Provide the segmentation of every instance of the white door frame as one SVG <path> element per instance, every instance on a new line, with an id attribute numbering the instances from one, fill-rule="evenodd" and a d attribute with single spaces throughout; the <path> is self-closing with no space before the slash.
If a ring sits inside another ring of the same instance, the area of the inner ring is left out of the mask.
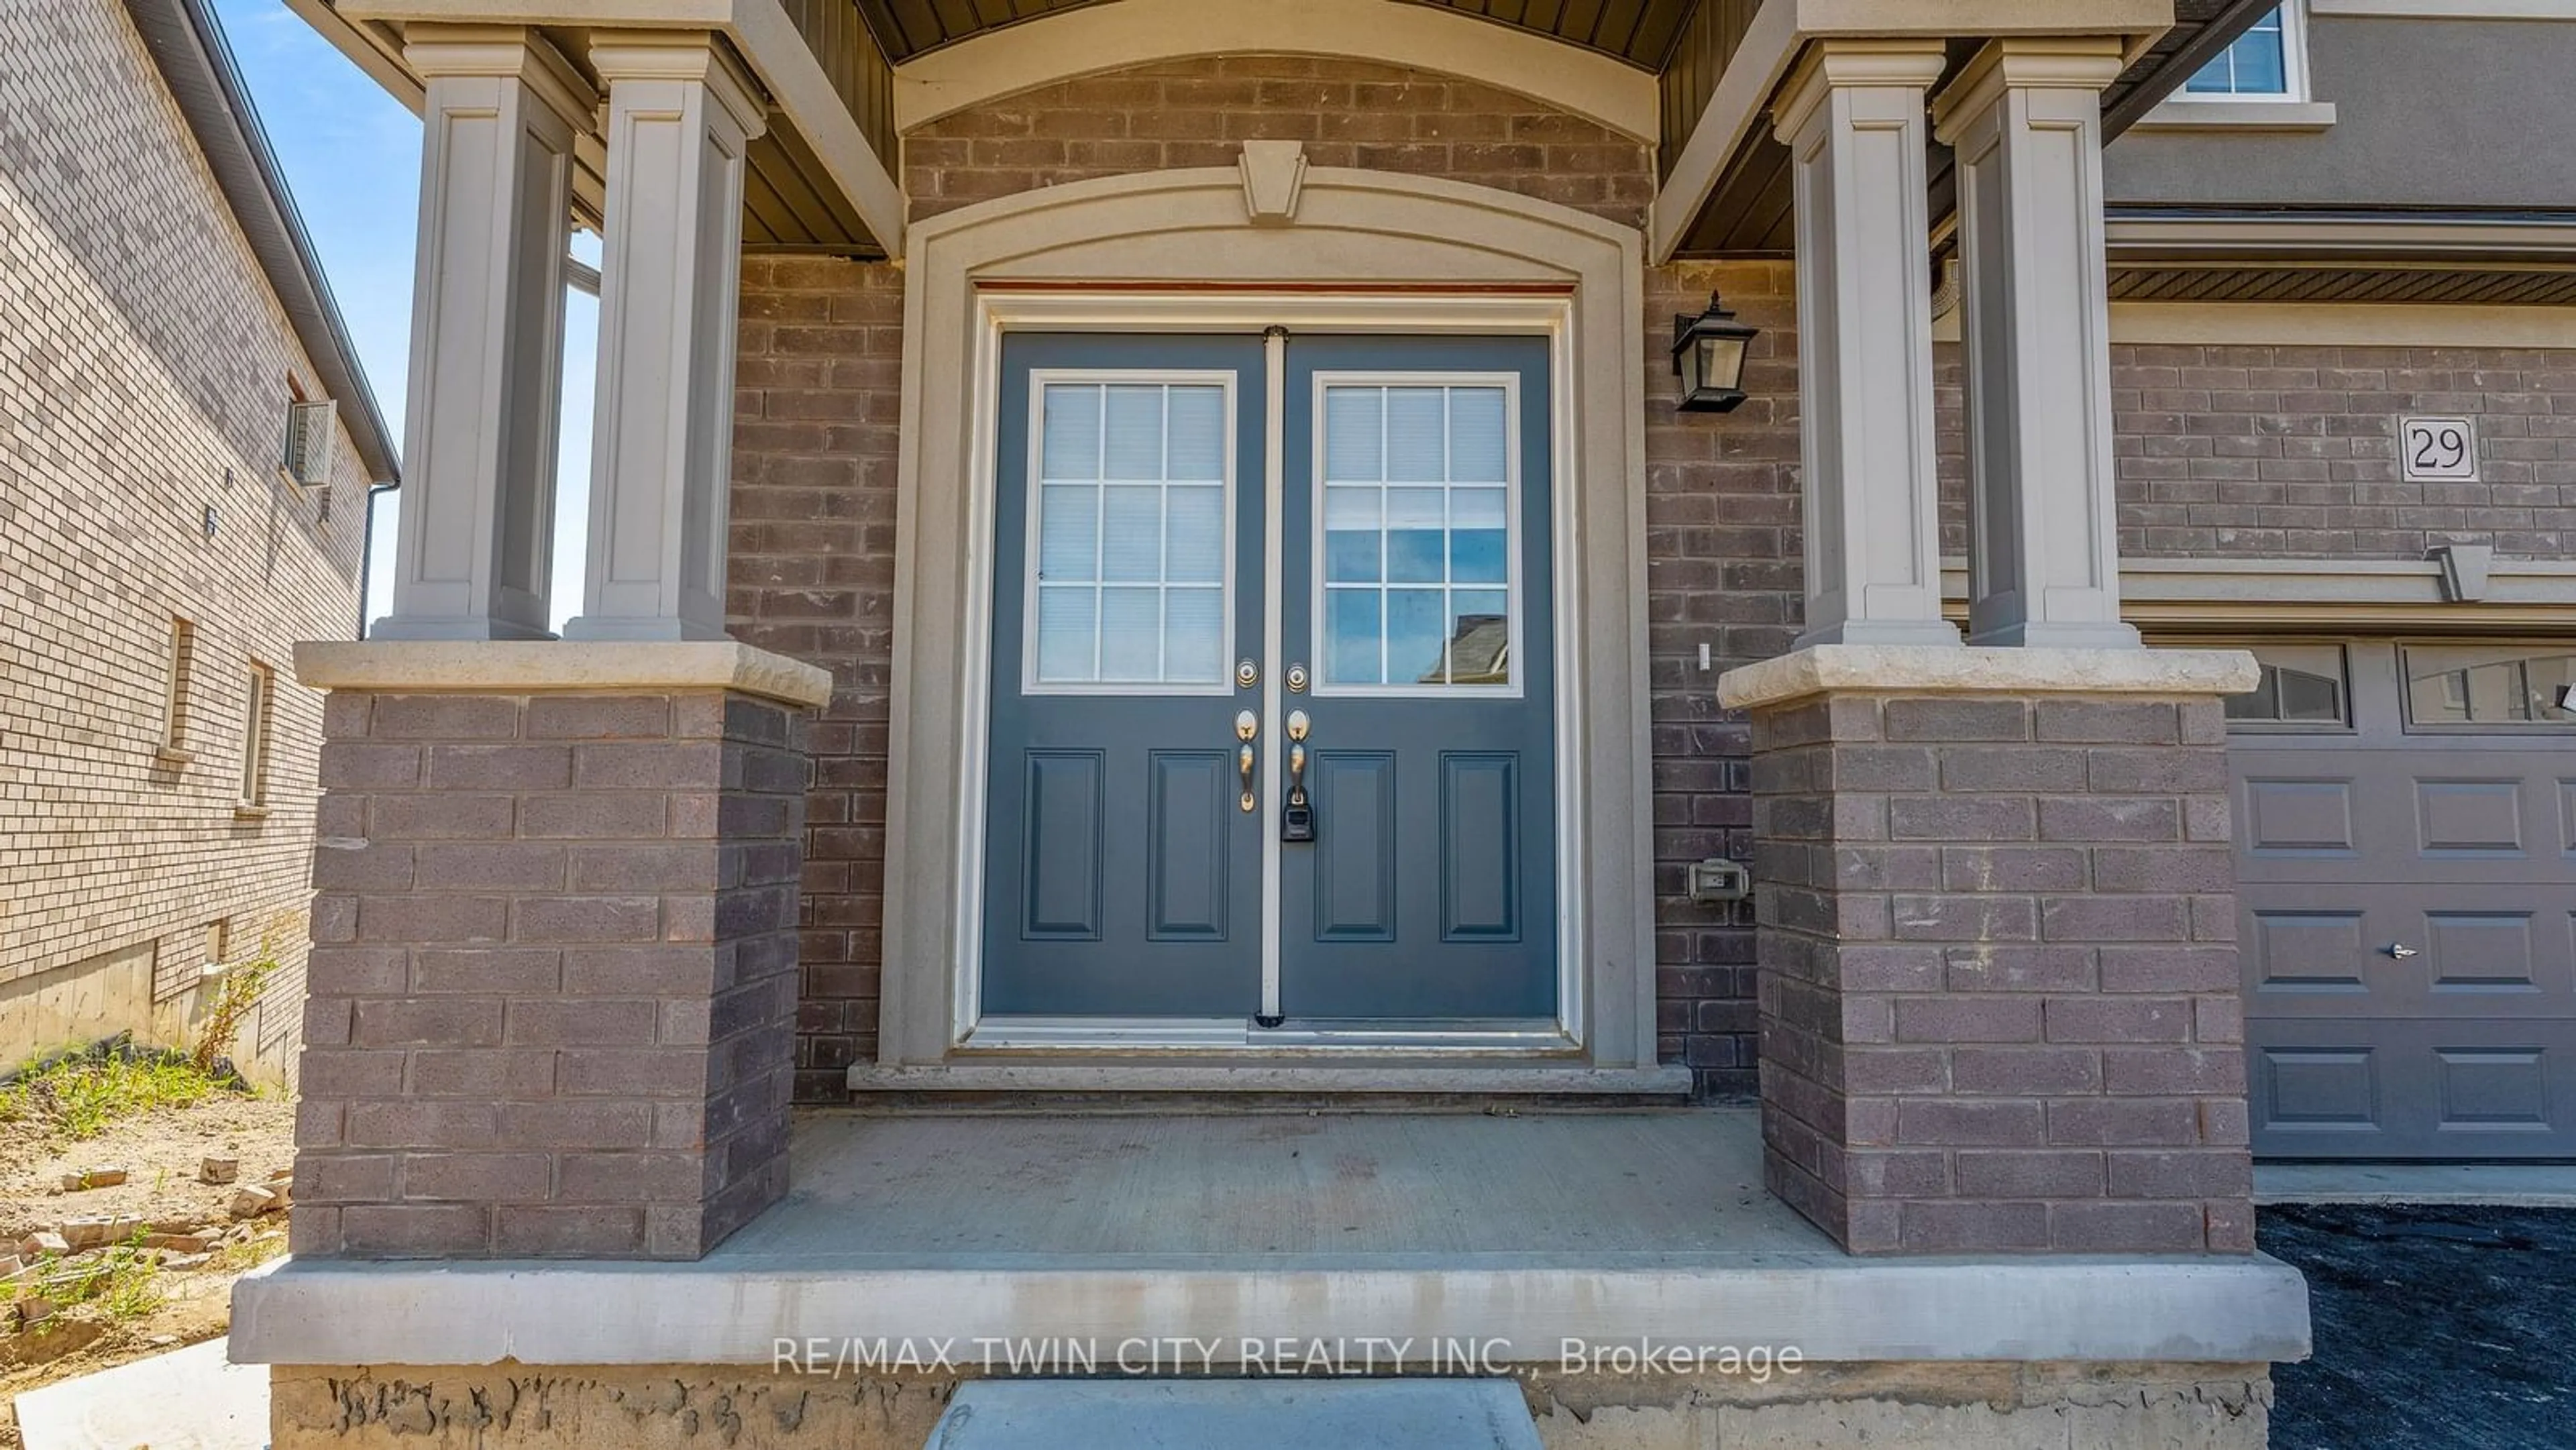
<path id="1" fill-rule="evenodd" d="M 1672 1076 L 1654 1063 L 1651 855 L 1645 686 L 1642 270 L 1637 233 L 1565 207 L 1445 181 L 1323 168 L 1307 173 L 1295 225 L 1253 227 L 1235 169 L 1162 172 L 1082 182 L 951 212 L 914 228 L 908 258 L 886 927 L 879 1063 L 853 1069 L 853 1084 L 976 1082 L 967 1069 L 1000 1058 L 1018 1087 L 1046 1083 L 1043 1063 L 1084 1063 L 1083 1085 L 1181 1085 L 1174 1062 L 1259 1071 L 1260 1086 L 1296 1085 L 1301 1060 L 1319 1083 L 1346 1078 L 1319 1065 L 1362 1058 L 1393 1083 L 1407 1062 L 1442 1063 L 1440 1085 L 1538 1084 L 1532 1069 L 1632 1091 Z M 978 1002 L 997 416 L 1002 335 L 1011 330 L 1257 333 L 1276 325 L 1296 333 L 1521 334 L 1550 340 L 1554 491 L 1560 1020 L 1465 1032 L 1368 1032 L 1302 1043 L 1272 1032 L 1246 1042 L 1247 1023 L 1163 1024 L 1105 1033 L 1101 1022 L 982 1024 Z"/>

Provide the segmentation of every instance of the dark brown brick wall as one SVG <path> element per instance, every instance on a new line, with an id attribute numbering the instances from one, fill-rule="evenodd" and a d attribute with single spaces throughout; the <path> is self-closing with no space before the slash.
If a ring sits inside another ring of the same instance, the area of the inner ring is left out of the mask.
<path id="1" fill-rule="evenodd" d="M 1798 627 L 1802 598 L 1795 315 L 1792 268 L 1786 262 L 1660 267 L 1647 270 L 1647 535 L 1659 1056 L 1690 1065 L 1704 1094 L 1749 1094 L 1755 1087 L 1754 933 L 1751 903 L 1711 908 L 1688 900 L 1685 874 L 1689 863 L 1711 857 L 1751 860 L 1750 726 L 1718 709 L 1714 681 L 1724 670 L 1784 653 Z M 1747 361 L 1747 402 L 1724 416 L 1676 413 L 1669 355 L 1672 317 L 1703 309 L 1714 289 L 1741 318 L 1763 329 Z M 1701 643 L 1711 648 L 1710 669 L 1700 669 Z"/>
<path id="2" fill-rule="evenodd" d="M 327 699 L 292 1240 L 299 1257 L 521 1256 L 695 1258 L 783 1195 L 795 995 L 797 863 L 807 780 L 800 714 L 776 704 L 713 692 L 664 695 L 412 695 L 338 692 Z"/>
<path id="3" fill-rule="evenodd" d="M 1776 262 L 1648 268 L 1648 543 L 1661 1054 L 1694 1067 L 1704 1093 L 1748 1093 L 1755 1087 L 1751 910 L 1694 907 L 1682 893 L 1689 861 L 1750 854 L 1749 731 L 1714 705 L 1716 674 L 1784 651 L 1799 625 L 1798 423 L 1793 269 Z M 798 1050 L 799 1098 L 837 1099 L 843 1068 L 873 1055 L 881 927 L 901 277 L 893 265 L 752 256 L 745 265 L 730 612 L 738 636 L 833 670 L 836 696 L 815 729 Z M 2139 554 L 2313 553 L 2416 558 L 2431 537 L 2494 538 L 2509 553 L 2564 553 L 2576 534 L 2576 435 L 2576 374 L 2567 354 L 2121 347 L 2115 358 L 2124 546 Z M 1062 83 L 945 118 L 913 134 L 903 157 L 916 217 L 1042 185 L 1156 167 L 1233 164 L 1245 137 L 1297 137 L 1312 161 L 1453 177 L 1554 199 L 1632 223 L 1642 216 L 1647 156 L 1594 125 L 1475 82 L 1360 63 L 1257 56 L 1150 66 Z M 1725 417 L 1673 414 L 1667 347 L 1673 314 L 1700 309 L 1713 287 L 1760 328 L 1745 407 Z M 2393 485 L 2392 418 L 2406 407 L 2481 413 L 2491 482 L 2468 489 Z M 1956 347 L 1943 348 L 1937 384 L 1945 553 L 1963 551 L 1965 474 Z"/>
<path id="4" fill-rule="evenodd" d="M 1760 992 L 1766 1181 L 1854 1252 L 2249 1252 L 2253 1242 L 2224 723 L 2217 699 L 1885 697 L 1848 693 L 1755 712 L 1753 773 L 1762 905 Z"/>
<path id="5" fill-rule="evenodd" d="M 738 639 L 830 670 L 835 694 L 809 731 L 815 783 L 808 800 L 795 1068 L 799 1101 L 834 1101 L 845 1095 L 844 1071 L 875 1053 L 882 927 L 902 300 L 901 272 L 891 264 L 753 255 L 744 259 L 728 583 L 729 628 Z"/>
<path id="6" fill-rule="evenodd" d="M 2113 350 L 2122 545 L 2130 555 L 2418 559 L 2435 542 L 2492 542 L 2503 555 L 2561 559 L 2576 549 L 2576 353 L 2548 350 L 2124 345 Z M 2406 484 L 2397 454 L 2396 419 L 2405 414 L 2469 414 L 2478 420 L 2482 481 L 2474 484 Z"/>
<path id="7" fill-rule="evenodd" d="M 736 636 L 832 670 L 836 696 L 815 729 L 797 1061 L 799 1100 L 837 1100 L 846 1066 L 873 1057 L 880 959 L 901 275 L 892 265 L 751 256 L 744 272 L 729 609 Z M 1694 907 L 1683 893 L 1686 864 L 1706 856 L 1749 854 L 1745 727 L 1717 718 L 1715 674 L 1785 649 L 1796 615 L 1797 422 L 1792 300 L 1785 263 L 1648 270 L 1649 502 L 1661 1048 L 1666 1059 L 1691 1063 L 1709 1091 L 1750 1092 L 1754 1086 L 1751 910 Z M 1281 57 L 1240 57 L 1147 67 L 1061 84 L 944 119 L 914 134 L 904 156 L 917 217 L 1034 186 L 1161 166 L 1233 165 L 1243 137 L 1303 138 L 1310 161 L 1450 176 L 1575 205 L 1636 224 L 1648 184 L 1646 150 L 1584 121 L 1488 86 L 1395 68 Z M 1751 402 L 1727 419 L 1673 415 L 1667 346 L 1672 315 L 1698 311 L 1721 285 L 1732 307 L 1771 332 L 1756 344 Z M 1713 643 L 1712 669 L 1697 668 L 1701 640 Z"/>

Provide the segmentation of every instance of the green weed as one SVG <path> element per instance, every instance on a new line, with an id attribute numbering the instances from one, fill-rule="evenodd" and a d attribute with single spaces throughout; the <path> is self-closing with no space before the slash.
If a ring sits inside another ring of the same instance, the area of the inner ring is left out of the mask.
<path id="1" fill-rule="evenodd" d="M 229 1088 L 228 1082 L 201 1071 L 188 1062 L 115 1056 L 77 1057 L 22 1074 L 16 1081 L 0 1087 L 0 1122 L 37 1124 L 76 1141 L 93 1137 L 115 1121 L 162 1108 L 185 1108 Z"/>

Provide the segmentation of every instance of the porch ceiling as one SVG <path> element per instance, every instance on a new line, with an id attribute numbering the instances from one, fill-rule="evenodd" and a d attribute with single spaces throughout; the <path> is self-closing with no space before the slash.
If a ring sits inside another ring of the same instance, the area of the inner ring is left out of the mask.
<path id="1" fill-rule="evenodd" d="M 1699 0 L 1407 0 L 1461 11 L 1609 54 L 1648 71 L 1660 70 Z M 982 32 L 1101 0 L 856 0 L 876 40 L 895 64 Z"/>
<path id="2" fill-rule="evenodd" d="M 1789 152 L 1766 128 L 1760 128 L 1732 154 L 1676 250 L 1678 256 L 1789 255 L 1795 250 Z M 2119 135 L 2278 2 L 2274 0 L 2175 0 L 2175 26 L 2136 59 L 2103 95 L 2105 141 Z M 1931 216 L 1936 234 L 1945 233 L 1955 208 L 1949 153 L 1934 145 Z M 1977 41 L 1965 38 L 1950 45 L 1953 74 L 1974 54 Z M 1668 172 L 1685 135 L 1667 134 L 1663 151 Z M 1757 10 L 1760 0 L 1698 0 L 1699 4 Z M 1667 128 L 1674 127 L 1673 76 L 1667 74 Z M 1678 54 L 1671 61 L 1676 68 L 1689 58 Z"/>
<path id="3" fill-rule="evenodd" d="M 1603 54 L 1658 77 L 1663 113 L 1662 162 L 1669 175 L 1738 48 L 1769 0 L 1404 0 L 1449 9 Z M 1793 246 L 1788 153 L 1763 127 L 1755 127 L 1727 159 L 1674 248 L 1680 256 L 1787 255 Z M 2115 136 L 2274 4 L 2274 0 L 2176 0 L 2174 27 L 2151 45 L 2103 96 L 2108 134 Z M 853 0 L 875 45 L 894 66 L 991 30 L 1111 0 Z M 1932 209 L 1937 233 L 1945 229 L 1952 205 L 1946 153 L 1935 156 Z M 1966 37 L 1953 44 L 1953 68 L 1972 56 L 1978 41 Z"/>

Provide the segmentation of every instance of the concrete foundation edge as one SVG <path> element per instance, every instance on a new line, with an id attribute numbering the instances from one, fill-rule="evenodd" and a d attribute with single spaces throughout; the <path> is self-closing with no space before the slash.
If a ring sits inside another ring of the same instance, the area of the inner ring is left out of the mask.
<path id="1" fill-rule="evenodd" d="M 1707 1446 L 1920 1450 L 1971 1444 L 2072 1450 L 2261 1450 L 2273 1398 L 2265 1364 L 2160 1363 L 1917 1363 L 1809 1363 L 1792 1373 L 1572 1373 L 1540 1366 L 1514 1376 L 1546 1450 L 1707 1450 Z M 674 1450 L 717 1442 L 741 1450 L 828 1446 L 838 1450 L 922 1450 L 966 1373 L 855 1373 L 800 1375 L 698 1366 L 491 1367 L 372 1366 L 281 1367 L 271 1372 L 274 1450 Z"/>
<path id="2" fill-rule="evenodd" d="M 545 1262 L 381 1263 L 288 1260 L 247 1275 L 235 1288 L 231 1354 L 243 1363 L 770 1364 L 780 1338 L 867 1341 L 1077 1338 L 1109 1346 L 1127 1338 L 1500 1341 L 1511 1365 L 1547 1363 L 1563 1341 L 1794 1346 L 1817 1361 L 2276 1362 L 2305 1358 L 2312 1344 L 2305 1283 L 2291 1267 L 2261 1255 L 1870 1261 L 1834 1254 L 1652 1255 L 1649 1262 L 1550 1262 L 1526 1255 L 1487 1255 L 1488 1262 L 1161 1264 L 1017 1256 L 1012 1264 L 871 1265 L 865 1253 L 774 1260 L 723 1249 L 696 1263 Z"/>

